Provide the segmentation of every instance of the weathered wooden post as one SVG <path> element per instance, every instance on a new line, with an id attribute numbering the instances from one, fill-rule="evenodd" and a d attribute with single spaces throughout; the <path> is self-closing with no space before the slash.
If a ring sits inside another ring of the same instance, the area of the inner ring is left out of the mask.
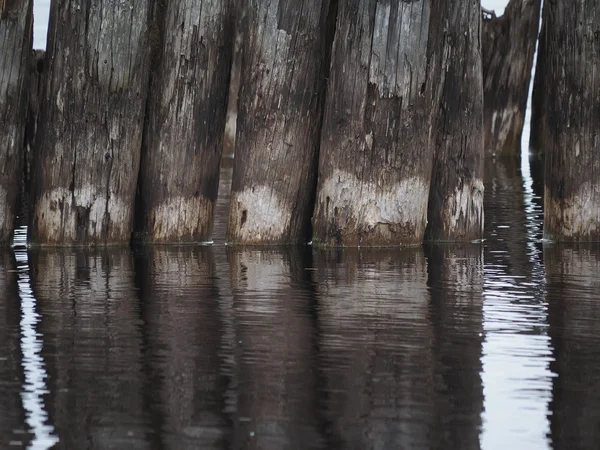
<path id="1" fill-rule="evenodd" d="M 425 230 L 433 153 L 429 144 L 430 121 L 432 106 L 428 98 L 427 53 L 430 7 L 430 0 L 391 2 L 383 0 L 350 0 L 340 2 L 336 34 L 332 52 L 331 72 L 328 87 L 321 141 L 317 197 L 313 222 L 315 244 L 328 245 L 365 246 L 417 244 L 422 241 Z"/>
<path id="2" fill-rule="evenodd" d="M 541 0 L 510 0 L 503 15 L 499 17 L 487 14 L 483 21 L 482 38 L 483 55 L 485 147 L 488 154 L 519 153 L 524 122 L 532 67 L 539 26 Z"/>
<path id="3" fill-rule="evenodd" d="M 244 41 L 239 98 L 234 170 L 228 231 L 228 240 L 237 243 L 277 243 L 296 242 L 309 238 L 313 200 L 325 83 L 329 63 L 329 47 L 333 28 L 332 19 L 336 0 L 245 0 Z"/>
<path id="4" fill-rule="evenodd" d="M 209 240 L 211 236 L 215 203 L 218 191 L 220 165 L 226 116 L 234 33 L 231 0 L 173 0 L 160 5 L 157 16 L 165 22 L 159 24 L 160 43 L 156 53 L 157 65 L 151 76 L 151 84 L 140 171 L 141 222 L 135 226 L 142 231 L 143 238 L 155 242 L 196 242 Z"/>
<path id="5" fill-rule="evenodd" d="M 24 158 L 24 138 L 27 100 L 28 76 L 28 58 L 30 54 L 32 42 L 32 24 L 33 0 L 9 0 L 0 2 L 0 168 L 0 243 L 8 243 L 12 238 L 15 215 L 17 215 L 19 195 L 21 191 L 22 173 Z"/>
<path id="6" fill-rule="evenodd" d="M 427 238 L 432 240 L 465 241 L 480 239 L 483 234 L 484 215 L 483 206 L 483 158 L 484 154 L 483 131 L 483 90 L 480 28 L 481 20 L 480 3 L 469 0 L 437 0 L 432 2 L 429 44 L 429 63 L 433 80 L 432 103 L 436 105 L 431 136 L 435 152 L 428 206 Z"/>
<path id="7" fill-rule="evenodd" d="M 101 245 L 128 242 L 131 234 L 134 200 L 137 180 L 150 61 L 149 40 L 150 0 L 123 1 L 111 0 L 93 0 L 82 2 L 53 1 L 51 7 L 47 53 L 48 66 L 32 172 L 32 189 L 31 238 L 34 243 L 45 245 Z"/>
<path id="8" fill-rule="evenodd" d="M 546 42 L 543 48 L 545 62 L 545 98 L 544 103 L 546 112 L 544 141 L 545 163 L 544 234 L 546 238 L 559 241 L 600 241 L 600 140 L 598 136 L 598 124 L 600 120 L 600 102 L 597 97 L 600 84 L 600 2 L 593 0 L 557 0 L 546 2 L 544 8 L 545 36 Z"/>

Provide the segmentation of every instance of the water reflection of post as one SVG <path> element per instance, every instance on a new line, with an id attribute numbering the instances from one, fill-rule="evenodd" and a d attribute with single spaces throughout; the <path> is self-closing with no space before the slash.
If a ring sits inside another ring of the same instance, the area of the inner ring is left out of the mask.
<path id="1" fill-rule="evenodd" d="M 324 444 L 318 429 L 318 410 L 315 329 L 314 315 L 315 311 L 314 296 L 306 254 L 300 248 L 279 250 L 255 251 L 233 250 L 229 255 L 234 302 L 234 310 L 238 344 L 238 356 L 236 378 L 238 388 L 237 411 L 234 448 L 265 449 L 300 448 L 320 448 Z"/>
<path id="2" fill-rule="evenodd" d="M 434 362 L 432 353 L 433 331 L 428 315 L 429 303 L 426 262 L 422 249 L 418 248 L 398 251 L 386 250 L 362 251 L 358 250 L 330 251 L 317 251 L 315 264 L 319 298 L 320 360 L 324 380 L 326 418 L 331 424 L 330 447 L 354 449 L 375 448 L 431 448 L 434 420 L 434 401 L 432 396 L 434 383 Z"/>
<path id="3" fill-rule="evenodd" d="M 219 314 L 219 291 L 215 283 L 215 269 L 213 249 L 209 247 L 155 247 L 139 251 L 136 258 L 136 274 L 142 300 L 142 317 L 145 323 L 145 370 L 150 374 L 147 387 L 150 394 L 148 407 L 153 417 L 153 428 L 160 433 L 161 449 L 213 449 L 226 447 L 228 422 L 224 414 L 225 407 L 224 394 L 228 381 L 222 373 L 222 361 L 221 348 L 222 326 Z"/>
<path id="4" fill-rule="evenodd" d="M 479 436 L 482 423 L 481 416 L 483 409 L 483 388 L 481 376 L 482 367 L 483 299 L 483 258 L 482 247 L 478 245 L 457 245 L 447 246 L 426 246 L 426 253 L 428 260 L 428 284 L 431 296 L 431 319 L 434 325 L 434 336 L 433 351 L 435 360 L 436 384 L 436 395 L 435 412 L 437 420 L 436 429 L 439 433 L 439 440 L 429 448 L 450 449 L 476 449 L 480 447 Z"/>
<path id="5" fill-rule="evenodd" d="M 38 302 L 41 319 L 39 327 L 44 336 L 44 356 L 48 371 L 49 396 L 46 401 L 51 422 L 55 425 L 60 440 L 59 446 L 66 449 L 85 448 L 147 448 L 145 440 L 141 361 L 141 339 L 138 301 L 133 282 L 132 260 L 129 248 L 98 251 L 84 249 L 37 251 L 30 255 L 33 290 Z"/>
<path id="6" fill-rule="evenodd" d="M 554 350 L 554 360 L 551 364 L 552 371 L 558 375 L 553 381 L 551 408 L 551 436 L 555 449 L 588 449 L 597 448 L 600 441 L 600 337 L 598 333 L 600 326 L 600 304 L 598 294 L 600 290 L 600 249 L 573 245 L 567 246 L 548 246 L 544 248 L 544 260 L 546 269 L 549 330 Z"/>
<path id="7" fill-rule="evenodd" d="M 21 364 L 20 336 L 19 332 L 20 312 L 19 299 L 17 291 L 17 279 L 14 259 L 7 249 L 0 250 L 0 305 L 0 378 L 1 382 L 0 391 L 0 448 L 7 448 L 11 445 L 24 445 L 30 441 L 30 436 L 25 435 L 25 414 L 20 396 L 22 384 L 23 372 Z"/>

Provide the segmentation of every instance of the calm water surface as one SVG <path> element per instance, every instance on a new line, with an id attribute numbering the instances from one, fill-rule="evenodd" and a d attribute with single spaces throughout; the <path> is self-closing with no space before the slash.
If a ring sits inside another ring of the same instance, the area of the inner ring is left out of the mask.
<path id="1" fill-rule="evenodd" d="M 233 249 L 222 245 L 227 198 L 221 200 L 214 246 L 202 247 L 165 247 L 100 250 L 26 250 L 21 245 L 0 254 L 0 448 L 123 449 L 297 448 L 458 449 L 530 448 L 585 449 L 598 448 L 600 437 L 600 253 L 597 246 L 561 246 L 541 243 L 541 203 L 519 161 L 495 160 L 487 164 L 486 239 L 483 244 L 429 246 L 402 250 Z M 231 168 L 223 169 L 223 188 L 231 178 Z"/>

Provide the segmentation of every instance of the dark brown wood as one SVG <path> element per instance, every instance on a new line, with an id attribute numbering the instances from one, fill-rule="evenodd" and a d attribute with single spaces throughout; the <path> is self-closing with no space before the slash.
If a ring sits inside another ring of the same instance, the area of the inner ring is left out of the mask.
<path id="1" fill-rule="evenodd" d="M 547 65 L 546 59 L 547 50 L 545 49 L 546 43 L 546 38 L 545 23 L 542 22 L 538 45 L 535 74 L 533 84 L 531 107 L 530 134 L 530 156 L 543 161 L 544 149 L 544 144 L 543 140 L 545 135 L 545 117 L 546 107 L 544 103 L 545 95 L 545 81 Z"/>
<path id="2" fill-rule="evenodd" d="M 547 239 L 561 241 L 600 241 L 600 140 L 598 136 L 598 125 L 600 121 L 600 103 L 597 98 L 600 85 L 600 4 L 594 0 L 557 0 L 545 3 L 544 14 L 546 45 L 540 50 L 545 52 L 546 65 L 545 72 L 545 125 L 544 144 L 545 160 L 544 235 Z"/>
<path id="3" fill-rule="evenodd" d="M 541 0 L 510 0 L 503 15 L 499 17 L 484 15 L 482 35 L 484 92 L 484 121 L 485 149 L 488 154 L 518 154 L 521 147 L 521 137 L 524 123 L 532 66 L 539 26 Z"/>
<path id="4" fill-rule="evenodd" d="M 24 155 L 24 140 L 29 72 L 27 63 L 32 43 L 32 24 L 33 0 L 10 0 L 1 3 L 0 34 L 0 164 L 1 168 L 0 177 L 0 244 L 11 242 L 21 189 Z"/>
<path id="5" fill-rule="evenodd" d="M 32 188 L 31 238 L 33 243 L 43 245 L 102 245 L 128 242 L 131 236 L 134 198 L 136 189 L 150 61 L 149 40 L 150 0 L 123 2 L 115 0 L 94 0 L 86 2 L 53 1 L 51 6 L 47 53 L 48 66 L 33 165 Z"/>
<path id="6" fill-rule="evenodd" d="M 310 219 L 312 212 L 322 109 L 330 43 L 332 7 L 336 5 L 328 0 L 245 0 L 244 36 L 234 169 L 228 231 L 228 240 L 235 243 L 282 243 L 302 241 L 310 237 Z"/>
<path id="7" fill-rule="evenodd" d="M 151 76 L 151 86 L 140 172 L 141 223 L 135 228 L 140 228 L 145 239 L 159 243 L 190 242 L 206 241 L 211 239 L 215 203 L 218 191 L 220 165 L 226 116 L 234 32 L 231 0 L 177 0 L 166 2 L 157 14 L 162 20 L 162 41 L 157 53 L 157 65 Z"/>
<path id="8" fill-rule="evenodd" d="M 432 105 L 426 92 L 429 87 L 427 79 L 427 49 L 430 8 L 430 0 L 392 2 L 381 0 L 349 0 L 340 3 L 325 110 L 320 152 L 318 189 L 313 223 L 315 244 L 341 246 L 367 246 L 417 244 L 422 241 L 425 230 L 433 153 L 429 141 Z"/>
<path id="9" fill-rule="evenodd" d="M 30 55 L 28 68 L 29 76 L 28 96 L 26 125 L 25 136 L 25 149 L 24 186 L 24 194 L 26 197 L 25 201 L 28 202 L 29 192 L 31 184 L 31 173 L 33 150 L 37 133 L 39 114 L 41 105 L 45 61 L 45 51 L 41 50 L 33 50 Z"/>
<path id="10" fill-rule="evenodd" d="M 427 238 L 433 240 L 456 241 L 470 241 L 482 238 L 484 221 L 483 200 L 484 193 L 483 176 L 483 91 L 480 26 L 481 22 L 480 3 L 469 0 L 434 0 L 432 4 L 429 43 L 429 57 L 433 80 L 433 103 L 436 107 L 432 131 L 432 142 L 435 152 L 428 208 Z"/>

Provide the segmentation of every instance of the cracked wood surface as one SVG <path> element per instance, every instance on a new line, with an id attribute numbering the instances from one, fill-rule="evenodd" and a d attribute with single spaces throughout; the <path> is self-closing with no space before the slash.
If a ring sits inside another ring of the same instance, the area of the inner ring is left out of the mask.
<path id="1" fill-rule="evenodd" d="M 277 243 L 298 242 L 309 238 L 323 102 L 329 52 L 330 35 L 333 25 L 327 22 L 331 17 L 329 0 L 244 0 L 245 16 L 243 28 L 243 49 L 234 168 L 228 230 L 228 240 L 235 243 Z"/>
<path id="2" fill-rule="evenodd" d="M 544 2 L 544 46 L 540 49 L 546 62 L 544 84 L 545 125 L 544 130 L 545 174 L 544 214 L 544 235 L 547 239 L 559 241 L 600 241 L 600 136 L 598 132 L 600 116 L 600 4 L 597 0 L 557 0 Z"/>
<path id="3" fill-rule="evenodd" d="M 427 72 L 427 49 L 430 9 L 430 0 L 392 2 L 385 0 L 349 0 L 340 2 L 334 43 L 321 142 L 317 198 L 313 222 L 315 243 L 323 245 L 367 246 L 419 244 L 424 236 L 433 154 L 429 142 L 432 106 L 426 91 L 431 88 Z"/>
<path id="4" fill-rule="evenodd" d="M 150 61 L 148 26 L 150 15 L 150 0 L 130 1 L 107 0 L 75 1 L 53 1 L 51 5 L 47 52 L 47 64 L 40 122 L 35 148 L 32 179 L 31 241 L 40 245 L 102 245 L 128 242 L 131 234 L 133 206 L 137 180 Z"/>
<path id="5" fill-rule="evenodd" d="M 1 169 L 0 180 L 0 243 L 11 243 L 15 217 L 18 211 L 18 202 L 21 189 L 24 154 L 24 139 L 27 101 L 28 75 L 28 62 L 32 40 L 33 0 L 8 0 L 1 3 L 0 32 L 0 165 Z"/>
<path id="6" fill-rule="evenodd" d="M 484 193 L 483 178 L 483 159 L 484 153 L 483 130 L 483 86 L 481 48 L 481 14 L 479 0 L 434 0 L 432 4 L 429 43 L 429 62 L 435 87 L 433 102 L 436 107 L 433 125 L 432 142 L 435 152 L 428 208 L 427 239 L 447 241 L 470 241 L 482 238 L 484 221 L 483 200 Z"/>
<path id="7" fill-rule="evenodd" d="M 227 109 L 227 97 L 233 48 L 234 30 L 232 0 L 173 0 L 158 8 L 158 14 L 162 35 L 157 57 L 159 65 L 153 70 L 140 171 L 141 222 L 136 228 L 140 228 L 145 239 L 155 242 L 194 242 L 210 240 L 219 182 L 219 172 Z"/>

